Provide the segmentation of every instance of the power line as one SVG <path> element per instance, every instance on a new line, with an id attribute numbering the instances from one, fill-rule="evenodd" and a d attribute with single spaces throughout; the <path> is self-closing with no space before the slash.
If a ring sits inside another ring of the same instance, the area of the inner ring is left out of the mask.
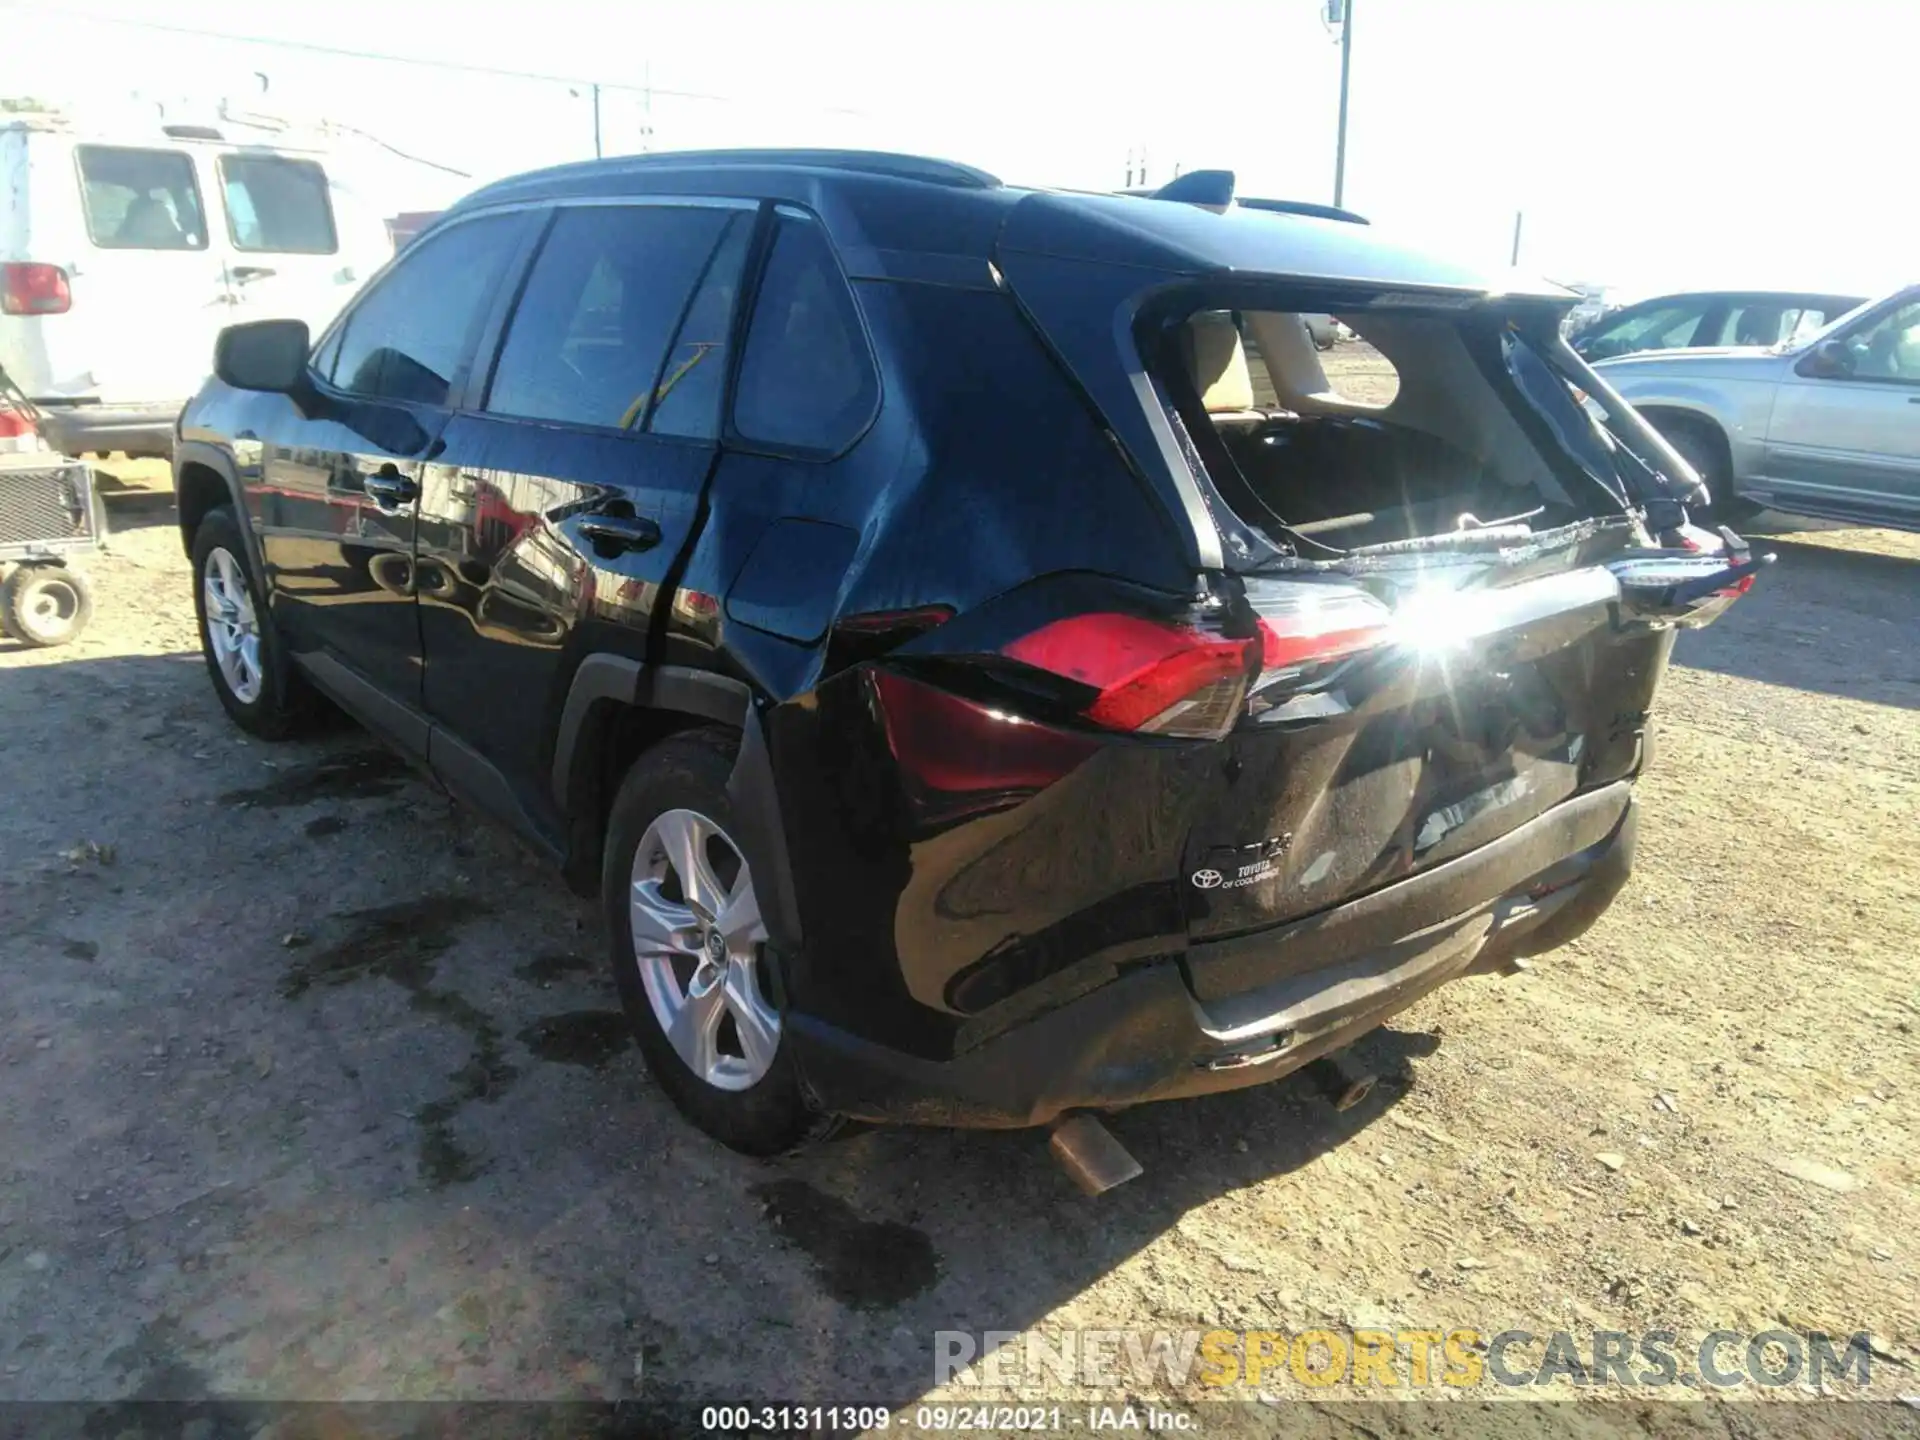
<path id="1" fill-rule="evenodd" d="M 257 45 L 342 58 L 406 65 L 576 87 L 594 87 L 646 95 L 738 104 L 741 97 L 721 94 L 530 71 L 458 61 L 414 57 L 315 42 L 240 34 L 126 17 L 95 14 L 52 5 L 19 4 L 12 0 L 0 0 L 0 9 L 47 11 L 62 20 L 76 20 L 208 40 Z M 826 113 L 865 116 L 865 111 L 849 107 L 809 105 L 810 109 Z"/>

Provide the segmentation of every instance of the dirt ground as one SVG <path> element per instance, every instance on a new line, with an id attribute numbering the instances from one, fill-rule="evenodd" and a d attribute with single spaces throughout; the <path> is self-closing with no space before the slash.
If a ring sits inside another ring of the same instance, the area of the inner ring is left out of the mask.
<path id="1" fill-rule="evenodd" d="M 1761 523 L 1780 563 L 1719 626 L 1682 638 L 1662 699 L 1634 882 L 1595 931 L 1516 976 L 1466 980 L 1417 1005 L 1362 1047 L 1393 1079 L 1343 1114 L 1301 1081 L 1125 1113 L 1110 1122 L 1146 1173 L 1098 1200 L 1084 1200 L 1049 1162 L 1042 1133 L 866 1132 L 782 1163 L 754 1163 L 711 1144 L 676 1117 L 628 1044 L 590 912 L 519 851 L 349 728 L 285 747 L 247 741 L 223 719 L 197 653 L 186 565 L 165 491 L 117 496 L 92 629 L 68 650 L 0 650 L 0 1399 L 405 1398 L 784 1399 L 902 1406 L 977 1392 L 933 1385 L 934 1331 L 1418 1328 L 1872 1332 L 1875 1394 L 1920 1392 L 1920 986 L 1920 536 Z M 1747 1424 L 1616 1392 L 1586 1413 L 1659 1434 L 1754 1434 Z M 1899 1409 L 1846 1412 L 1856 1433 L 1883 1433 L 1916 1417 Z M 1324 1433 L 1431 1433 L 1375 1418 Z"/>

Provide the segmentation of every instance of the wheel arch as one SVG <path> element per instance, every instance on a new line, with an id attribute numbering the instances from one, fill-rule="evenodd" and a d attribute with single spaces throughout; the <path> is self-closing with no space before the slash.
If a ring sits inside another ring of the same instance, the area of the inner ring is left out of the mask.
<path id="1" fill-rule="evenodd" d="M 1665 434 L 1670 426 L 1692 430 L 1714 447 L 1722 467 L 1721 473 L 1715 477 L 1722 486 L 1732 489 L 1734 473 L 1731 439 L 1725 426 L 1716 416 L 1702 409 L 1686 405 L 1654 402 L 1635 406 L 1650 425 Z"/>
<path id="2" fill-rule="evenodd" d="M 202 442 L 183 441 L 177 445 L 174 460 L 174 480 L 178 522 L 184 551 L 191 556 L 196 532 L 208 513 L 225 504 L 233 507 L 249 557 L 258 574 L 261 561 L 257 538 L 251 525 L 245 522 L 242 489 L 230 458 L 217 448 Z"/>
<path id="3" fill-rule="evenodd" d="M 740 736 L 727 788 L 728 798 L 744 832 L 738 837 L 763 879 L 762 909 L 775 949 L 791 954 L 801 943 L 797 904 L 777 791 L 757 697 L 745 682 L 688 667 L 650 665 L 627 656 L 594 652 L 576 668 L 556 731 L 550 780 L 553 797 L 568 826 L 566 878 L 577 893 L 594 894 L 599 883 L 606 824 L 613 797 L 628 770 L 662 742 L 689 729 L 720 726 Z"/>

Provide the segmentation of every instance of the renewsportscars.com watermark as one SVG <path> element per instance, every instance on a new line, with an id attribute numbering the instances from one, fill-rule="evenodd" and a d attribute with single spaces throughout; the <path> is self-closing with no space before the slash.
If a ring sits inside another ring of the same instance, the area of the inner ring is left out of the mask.
<path id="1" fill-rule="evenodd" d="M 1715 1388 L 1803 1386 L 1817 1393 L 1864 1395 L 1871 1381 L 1874 1347 L 1868 1332 L 1842 1336 L 1779 1329 L 1757 1332 L 1713 1331 L 1689 1343 L 1673 1330 L 1568 1332 L 1487 1331 L 1453 1328 L 1150 1331 L 1110 1330 L 934 1332 L 934 1383 L 1033 1396 L 1059 1389 L 1102 1391 L 1152 1386 L 1195 1387 L 1237 1398 L 1288 1384 L 1323 1392 L 1342 1385 L 1356 1390 L 1560 1386 L 1656 1389 L 1674 1386 Z"/>

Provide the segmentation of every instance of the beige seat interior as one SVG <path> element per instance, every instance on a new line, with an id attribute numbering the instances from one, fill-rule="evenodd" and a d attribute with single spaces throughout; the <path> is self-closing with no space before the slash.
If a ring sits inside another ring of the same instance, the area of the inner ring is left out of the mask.
<path id="1" fill-rule="evenodd" d="M 1259 425 L 1266 417 L 1255 408 L 1253 381 L 1244 345 L 1230 314 L 1223 312 L 1203 312 L 1193 315 L 1184 328 L 1184 342 L 1188 369 L 1208 414 L 1217 425 Z"/>

